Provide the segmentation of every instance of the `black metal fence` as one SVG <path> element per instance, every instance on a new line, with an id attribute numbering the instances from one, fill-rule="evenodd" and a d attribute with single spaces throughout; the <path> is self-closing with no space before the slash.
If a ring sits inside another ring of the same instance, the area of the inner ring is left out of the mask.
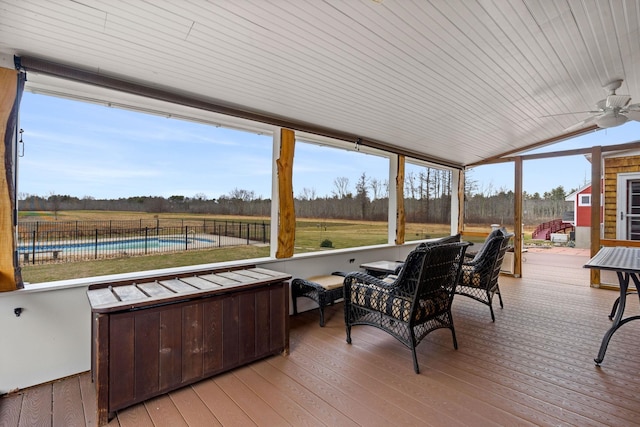
<path id="1" fill-rule="evenodd" d="M 23 222 L 18 224 L 18 250 L 20 264 L 38 264 L 54 262 L 67 262 L 96 259 L 116 258 L 157 253 L 164 253 L 208 249 L 225 246 L 249 245 L 269 242 L 270 226 L 268 222 L 252 222 L 226 221 L 207 219 L 200 220 L 164 219 L 155 220 L 69 221 L 41 221 Z"/>

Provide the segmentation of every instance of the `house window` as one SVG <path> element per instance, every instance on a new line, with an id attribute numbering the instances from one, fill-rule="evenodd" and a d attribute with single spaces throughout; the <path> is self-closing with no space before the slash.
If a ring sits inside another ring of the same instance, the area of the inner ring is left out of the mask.
<path id="1" fill-rule="evenodd" d="M 591 206 L 591 194 L 580 194 L 578 200 L 578 205 L 581 206 Z"/>

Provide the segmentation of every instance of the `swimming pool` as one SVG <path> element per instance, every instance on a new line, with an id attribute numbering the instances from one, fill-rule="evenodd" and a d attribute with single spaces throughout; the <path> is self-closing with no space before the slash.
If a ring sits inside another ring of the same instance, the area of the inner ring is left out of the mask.
<path id="1" fill-rule="evenodd" d="M 52 244 L 48 243 L 24 244 L 18 246 L 18 253 L 30 253 L 59 252 L 73 252 L 96 251 L 102 252 L 119 251 L 164 250 L 172 250 L 187 249 L 195 246 L 202 248 L 213 246 L 216 244 L 216 239 L 203 237 L 191 237 L 180 236 L 170 237 L 152 237 L 130 238 L 91 241 L 56 243 Z"/>

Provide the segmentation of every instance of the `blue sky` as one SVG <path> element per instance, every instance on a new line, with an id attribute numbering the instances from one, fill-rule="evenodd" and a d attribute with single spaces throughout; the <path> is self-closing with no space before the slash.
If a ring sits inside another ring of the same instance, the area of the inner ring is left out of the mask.
<path id="1" fill-rule="evenodd" d="M 64 194 L 78 197 L 111 198 L 138 196 L 163 196 L 180 195 L 191 197 L 202 193 L 209 199 L 228 194 L 235 189 L 253 191 L 257 197 L 270 198 L 272 137 L 254 134 L 59 98 L 25 92 L 22 99 L 20 126 L 23 130 L 24 156 L 19 159 L 19 176 L 18 191 L 23 194 L 46 196 L 53 194 Z M 296 144 L 294 173 L 294 192 L 298 197 L 304 188 L 314 191 L 317 196 L 330 195 L 335 189 L 334 180 L 338 177 L 347 177 L 352 191 L 361 173 L 384 182 L 388 179 L 387 161 L 379 157 L 307 144 Z M 581 186 L 590 179 L 590 164 L 581 156 L 524 162 L 524 191 L 544 193 L 561 184 L 567 191 Z M 623 143 L 640 139 L 640 123 L 633 122 L 619 127 L 600 131 L 552 146 L 547 151 Z M 488 192 L 513 189 L 513 163 L 476 168 L 471 174 L 481 191 Z"/>
<path id="2" fill-rule="evenodd" d="M 538 192 L 542 196 L 545 192 L 562 185 L 567 193 L 573 189 L 578 189 L 589 183 L 591 179 L 591 164 L 583 155 L 523 161 L 523 190 L 531 194 Z M 548 152 L 619 144 L 640 140 L 640 122 L 630 121 L 624 125 L 613 128 L 599 130 L 533 151 L 530 153 Z M 498 164 L 475 168 L 470 175 L 472 180 L 477 180 L 480 190 L 492 189 L 496 191 L 503 189 L 510 190 L 514 189 L 513 175 L 514 167 L 513 163 Z"/>

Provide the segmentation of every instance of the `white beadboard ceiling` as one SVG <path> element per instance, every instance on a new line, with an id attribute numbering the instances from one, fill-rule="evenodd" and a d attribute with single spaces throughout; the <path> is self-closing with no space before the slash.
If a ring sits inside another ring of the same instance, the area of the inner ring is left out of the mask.
<path id="1" fill-rule="evenodd" d="M 625 79 L 617 94 L 631 94 L 633 103 L 640 102 L 640 0 L 206 0 L 0 0 L 0 54 L 39 58 L 199 99 L 332 129 L 464 166 L 562 136 L 565 128 L 587 117 L 596 102 L 607 95 L 601 86 L 615 78 Z M 48 84 L 36 75 L 28 79 L 34 87 Z"/>

